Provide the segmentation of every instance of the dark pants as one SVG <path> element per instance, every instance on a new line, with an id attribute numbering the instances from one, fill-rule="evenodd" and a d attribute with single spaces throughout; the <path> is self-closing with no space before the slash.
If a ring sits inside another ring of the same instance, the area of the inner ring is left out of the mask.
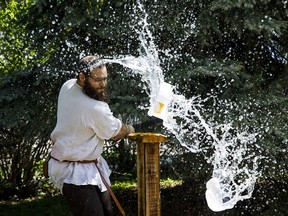
<path id="1" fill-rule="evenodd" d="M 76 216 L 111 216 L 113 215 L 111 199 L 110 195 L 108 191 L 102 192 L 99 190 L 98 186 L 88 185 L 78 186 L 64 183 L 62 192 L 67 201 L 73 215 Z"/>

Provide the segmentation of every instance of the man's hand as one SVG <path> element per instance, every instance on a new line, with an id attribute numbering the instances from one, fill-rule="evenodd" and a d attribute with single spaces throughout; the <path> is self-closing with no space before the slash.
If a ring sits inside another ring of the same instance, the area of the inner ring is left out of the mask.
<path id="1" fill-rule="evenodd" d="M 122 139 L 128 135 L 128 134 L 136 132 L 135 131 L 135 130 L 133 126 L 131 125 L 123 124 L 122 122 L 122 126 L 119 132 L 116 136 L 112 137 L 111 140 L 116 141 Z"/>

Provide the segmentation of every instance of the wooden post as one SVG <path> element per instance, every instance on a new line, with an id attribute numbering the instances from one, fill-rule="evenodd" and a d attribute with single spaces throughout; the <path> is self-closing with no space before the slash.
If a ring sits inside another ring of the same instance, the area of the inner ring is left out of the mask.
<path id="1" fill-rule="evenodd" d="M 159 146 L 160 142 L 167 142 L 167 137 L 161 134 L 151 133 L 134 133 L 130 134 L 128 138 L 137 142 L 137 172 L 138 194 L 138 216 L 161 216 L 160 201 L 160 177 Z"/>

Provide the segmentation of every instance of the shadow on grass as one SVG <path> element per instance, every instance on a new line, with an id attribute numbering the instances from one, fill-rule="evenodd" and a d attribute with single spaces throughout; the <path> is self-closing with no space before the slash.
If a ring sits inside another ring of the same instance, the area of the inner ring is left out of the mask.
<path id="1" fill-rule="evenodd" d="M 68 208 L 66 204 L 66 202 L 62 195 L 58 195 L 54 196 L 45 196 L 40 198 L 30 199 L 26 199 L 20 202 L 11 201 L 3 203 L 1 203 L 0 208 L 0 216 L 57 216 L 69 216 L 71 215 Z"/>
<path id="2" fill-rule="evenodd" d="M 262 184 L 258 184 L 253 194 L 252 198 L 240 202 L 232 209 L 221 212 L 212 212 L 207 206 L 205 198 L 205 188 L 203 183 L 190 181 L 182 184 L 163 188 L 161 188 L 161 216 L 168 216 L 174 215 L 185 216 L 252 216 L 256 215 L 267 216 L 288 216 L 288 211 L 287 207 L 288 198 L 286 192 L 288 189 L 286 182 L 273 182 Z M 55 195 L 51 196 L 45 196 L 37 198 L 18 201 L 0 202 L 0 216 L 71 216 L 68 207 L 64 198 L 62 195 Z M 131 188 L 113 188 L 114 192 L 124 209 L 127 216 L 137 216 L 137 190 L 135 186 Z M 117 208 L 114 206 L 115 216 L 120 215 Z"/>

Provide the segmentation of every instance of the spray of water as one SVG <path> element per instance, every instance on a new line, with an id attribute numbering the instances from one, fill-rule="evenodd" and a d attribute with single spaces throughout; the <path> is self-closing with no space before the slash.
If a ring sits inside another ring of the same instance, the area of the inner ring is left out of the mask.
<path id="1" fill-rule="evenodd" d="M 221 211 L 227 209 L 233 208 L 238 201 L 250 198 L 254 188 L 255 183 L 260 174 L 257 170 L 257 156 L 248 151 L 251 145 L 255 145 L 257 134 L 246 131 L 239 131 L 232 126 L 232 122 L 226 122 L 219 124 L 210 119 L 205 119 L 203 114 L 205 110 L 203 103 L 207 100 L 214 100 L 214 103 L 221 103 L 221 101 L 217 101 L 212 97 L 203 100 L 199 97 L 186 98 L 178 92 L 175 87 L 165 82 L 163 72 L 160 66 L 160 62 L 156 46 L 153 41 L 153 36 L 149 30 L 149 25 L 147 21 L 147 14 L 142 5 L 138 2 L 138 8 L 145 15 L 139 24 L 143 28 L 138 32 L 141 45 L 139 52 L 139 57 L 129 56 L 124 56 L 112 59 L 104 59 L 104 63 L 117 63 L 129 68 L 135 73 L 141 75 L 141 80 L 147 84 L 147 92 L 149 96 L 150 108 L 147 114 L 163 119 L 163 124 L 170 132 L 174 134 L 181 144 L 194 153 L 203 153 L 209 163 L 213 165 L 213 172 L 212 177 L 206 184 L 207 189 L 205 194 L 208 206 L 214 211 Z M 214 153 L 209 156 L 205 156 L 206 149 L 212 149 Z M 230 102 L 225 101 L 226 104 Z"/>

